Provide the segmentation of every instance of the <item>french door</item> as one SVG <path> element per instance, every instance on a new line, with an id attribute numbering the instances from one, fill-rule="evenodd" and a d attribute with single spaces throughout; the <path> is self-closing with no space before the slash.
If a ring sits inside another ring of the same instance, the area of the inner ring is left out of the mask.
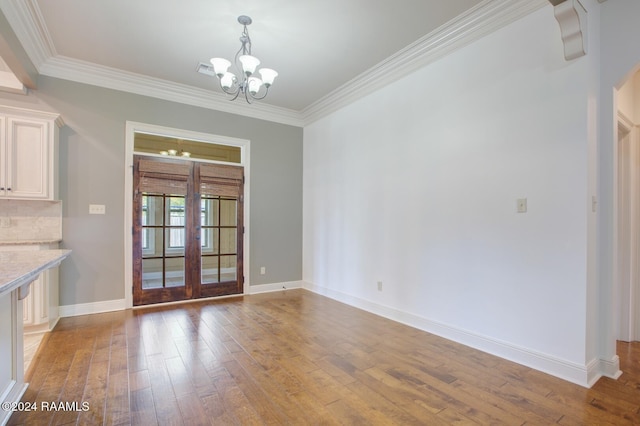
<path id="1" fill-rule="evenodd" d="M 219 165 L 189 161 L 141 156 L 134 156 L 133 231 L 133 304 L 138 305 L 243 293 L 243 168 L 238 166 Z"/>

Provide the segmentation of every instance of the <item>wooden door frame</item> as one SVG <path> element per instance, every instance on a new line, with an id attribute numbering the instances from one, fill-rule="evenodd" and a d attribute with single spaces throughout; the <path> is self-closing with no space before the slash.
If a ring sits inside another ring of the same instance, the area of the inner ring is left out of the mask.
<path id="1" fill-rule="evenodd" d="M 250 236 L 250 141 L 248 140 L 155 125 L 130 121 L 126 121 L 125 134 L 125 156 L 124 215 L 124 300 L 126 309 L 133 308 L 133 240 L 132 236 L 133 224 L 133 173 L 134 139 L 136 133 L 145 133 L 191 140 L 208 143 L 239 147 L 241 151 L 241 163 L 229 163 L 214 161 L 198 160 L 198 161 L 215 164 L 229 164 L 244 167 L 245 178 L 243 199 L 244 205 L 243 266 L 243 273 L 245 280 L 242 294 L 247 294 L 250 284 L 250 252 L 249 248 Z M 140 155 L 153 156 L 153 154 L 144 153 Z M 157 157 L 162 157 L 159 153 Z"/>

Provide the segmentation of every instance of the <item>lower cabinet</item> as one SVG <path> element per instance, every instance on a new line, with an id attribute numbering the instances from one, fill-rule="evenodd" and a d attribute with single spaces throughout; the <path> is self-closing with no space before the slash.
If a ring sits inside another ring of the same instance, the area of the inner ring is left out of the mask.
<path id="1" fill-rule="evenodd" d="M 22 300 L 23 306 L 23 325 L 25 334 L 34 333 L 38 333 L 52 330 L 59 319 L 59 295 L 58 268 L 53 268 L 43 272 L 30 286 L 30 290 L 28 296 Z M 58 243 L 53 244 L 29 245 L 0 245 L 0 251 L 44 250 L 51 249 L 58 249 Z"/>

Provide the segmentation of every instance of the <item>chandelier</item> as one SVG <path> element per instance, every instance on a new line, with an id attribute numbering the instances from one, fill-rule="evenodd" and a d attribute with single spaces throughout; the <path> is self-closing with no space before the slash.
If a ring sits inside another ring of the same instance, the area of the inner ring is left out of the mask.
<path id="1" fill-rule="evenodd" d="M 224 92 L 233 96 L 232 101 L 236 99 L 242 94 L 249 104 L 254 100 L 259 100 L 265 98 L 278 73 L 274 70 L 269 68 L 261 68 L 258 72 L 261 78 L 256 77 L 256 70 L 260 62 L 258 58 L 251 55 L 251 41 L 248 31 L 247 26 L 252 23 L 252 19 L 244 15 L 240 15 L 237 20 L 244 28 L 240 39 L 241 47 L 236 54 L 234 60 L 235 66 L 240 72 L 238 77 L 233 73 L 228 71 L 232 63 L 224 58 L 213 58 L 210 60 L 221 87 Z"/>

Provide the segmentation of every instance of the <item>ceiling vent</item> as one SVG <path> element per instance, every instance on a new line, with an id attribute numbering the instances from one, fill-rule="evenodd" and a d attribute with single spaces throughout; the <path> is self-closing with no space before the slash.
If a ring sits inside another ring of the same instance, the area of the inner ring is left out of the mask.
<path id="1" fill-rule="evenodd" d="M 213 66 L 209 64 L 204 63 L 200 62 L 202 63 L 199 63 L 196 69 L 197 72 L 203 74 L 210 76 L 214 76 L 217 74 L 215 74 Z"/>

